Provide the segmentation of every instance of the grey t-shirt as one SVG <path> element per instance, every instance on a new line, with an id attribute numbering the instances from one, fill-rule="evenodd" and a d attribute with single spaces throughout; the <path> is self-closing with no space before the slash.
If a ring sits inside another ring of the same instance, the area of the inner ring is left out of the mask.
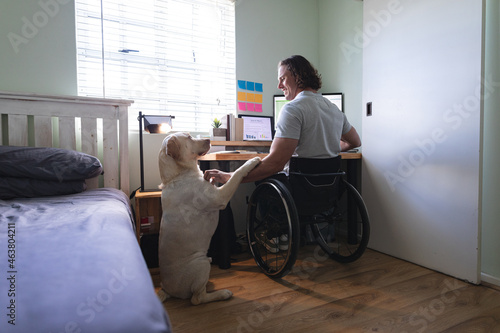
<path id="1" fill-rule="evenodd" d="M 308 91 L 302 91 L 290 102 L 284 105 L 280 113 L 277 121 L 275 137 L 297 139 L 299 140 L 294 156 L 305 158 L 327 158 L 339 156 L 340 148 L 340 137 L 352 128 L 344 113 L 339 110 L 338 107 L 320 94 Z"/>

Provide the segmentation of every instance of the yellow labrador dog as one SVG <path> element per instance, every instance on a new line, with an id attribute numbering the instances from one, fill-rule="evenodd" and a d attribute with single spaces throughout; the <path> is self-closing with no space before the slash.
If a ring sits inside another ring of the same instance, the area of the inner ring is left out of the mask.
<path id="1" fill-rule="evenodd" d="M 178 133 L 164 138 L 159 155 L 159 166 L 162 183 L 160 187 L 162 191 L 161 198 L 163 212 L 162 216 L 159 240 L 159 263 L 161 282 L 161 288 L 157 295 L 163 303 L 169 296 L 185 299 L 190 298 L 193 305 L 227 299 L 232 296 L 232 292 L 228 290 L 220 290 L 207 293 L 206 288 L 211 267 L 207 253 L 211 238 L 215 231 L 218 223 L 219 210 L 224 209 L 235 192 L 242 179 L 260 162 L 260 157 L 253 158 L 236 170 L 230 180 L 221 187 L 216 187 L 204 179 L 197 162 L 198 158 L 207 153 L 210 148 L 210 139 L 194 139 L 187 133 Z"/>

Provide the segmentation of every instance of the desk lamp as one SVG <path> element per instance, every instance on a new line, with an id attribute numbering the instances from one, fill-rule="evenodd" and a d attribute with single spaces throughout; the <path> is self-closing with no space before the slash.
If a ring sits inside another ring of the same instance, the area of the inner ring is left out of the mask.
<path id="1" fill-rule="evenodd" d="M 168 133 L 172 128 L 172 120 L 176 117 L 169 115 L 170 116 L 158 115 L 145 115 L 140 111 L 138 116 L 139 126 L 140 157 L 140 166 L 141 186 L 140 188 L 141 192 L 145 192 L 144 185 L 144 169 L 143 146 L 143 122 L 144 124 L 144 131 L 151 133 Z"/>

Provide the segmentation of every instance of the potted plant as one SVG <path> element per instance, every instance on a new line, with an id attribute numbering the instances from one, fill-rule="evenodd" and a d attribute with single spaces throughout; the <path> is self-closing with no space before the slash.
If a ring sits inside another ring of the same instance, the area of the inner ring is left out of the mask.
<path id="1" fill-rule="evenodd" d="M 214 118 L 212 122 L 212 131 L 211 136 L 212 138 L 216 138 L 219 140 L 225 140 L 226 136 L 226 130 L 225 128 L 221 128 L 222 124 L 222 123 L 218 118 Z"/>

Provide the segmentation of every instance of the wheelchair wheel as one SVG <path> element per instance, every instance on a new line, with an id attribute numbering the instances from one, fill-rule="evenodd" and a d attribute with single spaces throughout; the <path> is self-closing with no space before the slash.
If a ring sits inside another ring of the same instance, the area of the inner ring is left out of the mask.
<path id="1" fill-rule="evenodd" d="M 370 229 L 368 214 L 362 198 L 358 191 L 350 184 L 342 178 L 342 180 L 339 185 L 339 198 L 334 207 L 331 211 L 325 213 L 324 222 L 311 224 L 311 229 L 316 240 L 323 250 L 333 259 L 339 262 L 344 263 L 352 262 L 358 259 L 364 252 L 368 244 Z"/>
<path id="2" fill-rule="evenodd" d="M 250 247 L 253 256 L 258 266 L 263 270 L 265 274 L 271 277 L 276 278 L 282 277 L 289 273 L 295 263 L 299 246 L 300 232 L 298 215 L 291 195 L 287 188 L 282 182 L 275 179 L 267 179 L 258 185 L 252 194 L 249 201 L 247 215 L 247 234 Z"/>

